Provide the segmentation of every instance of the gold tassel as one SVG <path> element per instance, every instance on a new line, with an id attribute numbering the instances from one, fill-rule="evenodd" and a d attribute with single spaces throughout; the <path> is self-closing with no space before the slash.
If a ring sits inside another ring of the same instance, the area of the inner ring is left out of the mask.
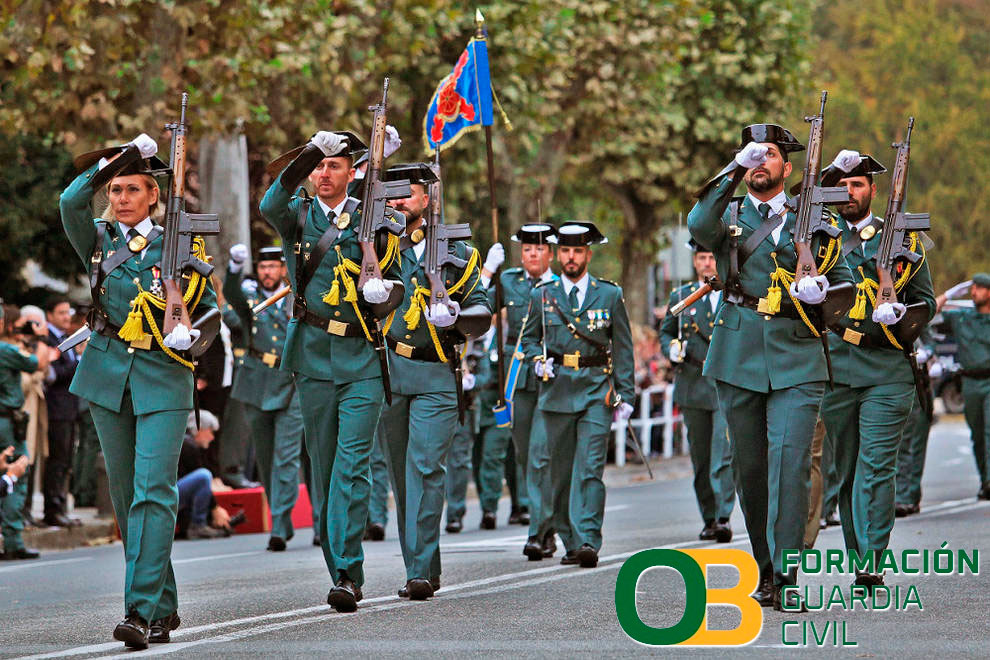
<path id="1" fill-rule="evenodd" d="M 335 278 L 329 291 L 322 299 L 324 303 L 331 306 L 335 306 L 339 304 L 339 281 Z"/>
<path id="2" fill-rule="evenodd" d="M 136 300 L 130 311 L 127 320 L 118 333 L 118 335 L 123 341 L 127 342 L 143 340 L 146 335 L 143 328 L 143 315 Z"/>
<path id="3" fill-rule="evenodd" d="M 344 301 L 347 302 L 354 303 L 358 302 L 357 289 L 352 278 L 347 275 L 342 275 L 341 278 L 344 282 L 345 292 Z"/>
<path id="4" fill-rule="evenodd" d="M 781 305 L 782 294 L 780 286 L 777 283 L 768 288 L 767 297 L 767 303 L 769 314 L 775 314 L 779 313 Z"/>
<path id="5" fill-rule="evenodd" d="M 864 320 L 866 315 L 866 298 L 865 291 L 862 285 L 858 285 L 857 295 L 853 306 L 849 313 L 849 318 L 853 320 Z"/>
<path id="6" fill-rule="evenodd" d="M 403 316 L 405 322 L 408 330 L 415 330 L 418 326 L 421 319 L 421 315 L 422 311 L 420 306 L 421 296 L 417 294 L 412 298 L 410 306 Z"/>

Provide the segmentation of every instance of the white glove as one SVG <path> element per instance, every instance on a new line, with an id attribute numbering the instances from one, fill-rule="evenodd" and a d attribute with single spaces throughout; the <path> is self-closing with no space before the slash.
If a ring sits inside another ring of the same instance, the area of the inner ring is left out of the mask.
<path id="1" fill-rule="evenodd" d="M 492 273 L 494 273 L 505 262 L 505 255 L 504 248 L 501 243 L 495 243 L 488 250 L 485 261 L 482 268 Z"/>
<path id="2" fill-rule="evenodd" d="M 471 390 L 475 387 L 476 381 L 475 375 L 465 370 L 462 375 L 462 387 L 465 392 Z"/>
<path id="3" fill-rule="evenodd" d="M 623 421 L 628 420 L 631 416 L 633 412 L 634 408 L 631 404 L 622 401 L 616 411 L 616 415 L 618 419 Z"/>
<path id="4" fill-rule="evenodd" d="M 669 359 L 672 363 L 680 363 L 684 361 L 686 345 L 684 343 L 676 344 L 672 343 L 669 349 L 668 355 Z"/>
<path id="5" fill-rule="evenodd" d="M 767 161 L 768 146 L 757 143 L 751 141 L 741 149 L 735 156 L 735 162 L 740 166 L 748 170 L 756 167 Z"/>
<path id="6" fill-rule="evenodd" d="M 131 143 L 138 148 L 141 158 L 149 158 L 155 155 L 158 150 L 158 145 L 151 137 L 144 133 L 142 133 L 131 141 Z"/>
<path id="7" fill-rule="evenodd" d="M 924 347 L 921 347 L 916 350 L 916 359 L 918 366 L 923 365 L 927 363 L 932 356 L 932 352 L 928 349 Z"/>
<path id="8" fill-rule="evenodd" d="M 860 153 L 856 151 L 842 149 L 836 156 L 832 163 L 833 166 L 846 173 L 849 172 L 861 163 L 861 157 Z"/>
<path id="9" fill-rule="evenodd" d="M 240 273 L 246 260 L 247 260 L 249 253 L 247 246 L 239 243 L 231 247 L 229 252 L 230 258 L 228 264 L 229 271 L 233 273 Z"/>
<path id="10" fill-rule="evenodd" d="M 882 303 L 874 309 L 872 316 L 874 322 L 889 326 L 895 324 L 901 320 L 906 312 L 906 306 L 901 303 Z"/>
<path id="11" fill-rule="evenodd" d="M 941 363 L 936 361 L 928 368 L 928 372 L 931 379 L 937 379 L 941 377 L 944 373 L 944 369 Z"/>
<path id="12" fill-rule="evenodd" d="M 790 288 L 790 293 L 800 301 L 807 304 L 818 304 L 824 301 L 829 287 L 829 283 L 826 276 L 820 275 L 816 277 L 804 277 L 800 281 L 791 283 Z"/>
<path id="13" fill-rule="evenodd" d="M 258 288 L 258 284 L 257 280 L 251 279 L 242 280 L 241 286 L 242 290 L 248 295 L 256 295 Z"/>
<path id="14" fill-rule="evenodd" d="M 536 362 L 534 368 L 536 375 L 542 378 L 545 374 L 549 378 L 554 377 L 554 357 L 548 357 L 545 362 L 541 360 Z"/>
<path id="15" fill-rule="evenodd" d="M 188 350 L 194 342 L 200 335 L 200 329 L 191 329 L 180 323 L 164 338 L 163 342 L 164 346 L 174 350 Z"/>
<path id="16" fill-rule="evenodd" d="M 446 304 L 442 303 L 432 304 L 426 312 L 426 317 L 429 322 L 436 327 L 441 328 L 447 328 L 454 324 L 459 314 L 460 308 L 459 304 L 455 301 L 451 301 Z"/>
<path id="17" fill-rule="evenodd" d="M 400 148 L 402 142 L 396 129 L 392 125 L 387 125 L 385 129 L 385 138 L 383 152 L 383 157 L 388 158 Z"/>
<path id="18" fill-rule="evenodd" d="M 377 278 L 373 278 L 368 280 L 362 290 L 363 295 L 366 301 L 373 304 L 383 303 L 388 300 L 391 291 L 394 285 L 393 282 Z"/>
<path id="19" fill-rule="evenodd" d="M 326 157 L 330 157 L 340 154 L 346 146 L 346 139 L 337 133 L 326 131 L 319 131 L 311 138 L 310 143 L 316 146 L 323 152 Z"/>

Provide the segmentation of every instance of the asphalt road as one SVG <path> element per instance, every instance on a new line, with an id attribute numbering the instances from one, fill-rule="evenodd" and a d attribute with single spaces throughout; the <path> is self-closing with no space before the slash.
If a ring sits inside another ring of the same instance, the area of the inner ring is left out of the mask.
<path id="1" fill-rule="evenodd" d="M 409 602 L 395 597 L 404 576 L 393 520 L 384 543 L 365 543 L 367 580 L 358 612 L 347 615 L 336 614 L 324 602 L 330 584 L 320 550 L 310 545 L 310 530 L 301 530 L 283 554 L 265 553 L 266 536 L 248 535 L 213 541 L 176 542 L 173 553 L 183 626 L 172 634 L 172 642 L 141 652 L 214 657 L 293 657 L 338 654 L 359 657 L 429 654 L 436 657 L 492 656 L 619 657 L 658 654 L 695 657 L 752 656 L 790 657 L 796 652 L 815 653 L 783 644 L 801 640 L 801 625 L 836 626 L 855 647 L 834 648 L 830 632 L 825 651 L 850 657 L 988 657 L 988 570 L 975 575 L 887 575 L 889 585 L 915 586 L 923 606 L 900 611 L 832 610 L 796 615 L 765 610 L 761 636 L 749 646 L 737 648 L 649 648 L 629 639 L 618 624 L 614 601 L 616 575 L 624 560 L 641 549 L 716 547 L 696 540 L 700 523 L 688 478 L 609 489 L 601 561 L 596 570 L 561 566 L 557 559 L 529 563 L 521 554 L 526 530 L 503 525 L 508 511 L 500 511 L 497 531 L 480 531 L 476 501 L 470 504 L 465 533 L 442 536 L 444 571 L 440 593 L 430 602 Z M 123 549 L 117 545 L 46 554 L 40 562 L 0 563 L 0 657 L 91 657 L 123 653 L 123 646 L 111 639 L 112 628 L 122 615 Z M 891 549 L 936 549 L 946 540 L 949 548 L 990 552 L 990 503 L 975 500 L 978 485 L 965 425 L 958 418 L 936 425 L 929 448 L 922 513 L 896 522 Z M 685 604 L 684 582 L 669 568 L 645 572 L 638 585 L 638 610 L 645 623 L 659 627 L 674 625 Z M 709 629 L 732 629 L 741 617 L 735 609 L 714 606 L 709 609 Z M 817 586 L 849 585 L 848 575 L 802 576 L 816 602 Z M 821 532 L 818 549 L 842 548 L 838 527 Z M 749 548 L 739 510 L 732 520 L 736 535 L 731 548 Z M 715 569 L 708 586 L 732 586 L 731 569 Z M 799 621 L 783 636 L 784 621 Z"/>

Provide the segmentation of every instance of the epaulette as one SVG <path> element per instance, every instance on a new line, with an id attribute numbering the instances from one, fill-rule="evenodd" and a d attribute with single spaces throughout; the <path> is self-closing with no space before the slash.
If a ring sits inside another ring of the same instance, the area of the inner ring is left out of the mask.
<path id="1" fill-rule="evenodd" d="M 504 275 L 508 275 L 513 274 L 520 273 L 523 271 L 523 267 L 514 267 L 503 270 Z"/>
<path id="2" fill-rule="evenodd" d="M 598 282 L 610 285 L 616 288 L 622 288 L 619 284 L 609 280 L 602 278 L 596 278 Z"/>

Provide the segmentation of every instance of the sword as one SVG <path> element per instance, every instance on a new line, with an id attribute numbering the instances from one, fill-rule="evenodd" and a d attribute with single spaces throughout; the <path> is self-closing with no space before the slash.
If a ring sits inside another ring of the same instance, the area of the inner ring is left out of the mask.
<path id="1" fill-rule="evenodd" d="M 383 335 L 377 321 L 371 321 L 374 325 L 374 331 L 372 332 L 373 346 L 379 360 L 380 369 L 384 393 L 385 401 L 387 405 L 392 405 L 392 395 L 387 353 Z"/>
<path id="2" fill-rule="evenodd" d="M 92 333 L 92 332 L 88 324 L 83 324 L 80 328 L 61 342 L 57 347 L 60 352 L 64 353 L 69 350 L 89 339 Z"/>
<path id="3" fill-rule="evenodd" d="M 650 465 L 643 452 L 638 440 L 633 432 L 631 426 L 627 423 L 625 425 L 628 443 L 634 447 L 636 453 L 647 469 L 651 480 L 655 480 Z"/>

